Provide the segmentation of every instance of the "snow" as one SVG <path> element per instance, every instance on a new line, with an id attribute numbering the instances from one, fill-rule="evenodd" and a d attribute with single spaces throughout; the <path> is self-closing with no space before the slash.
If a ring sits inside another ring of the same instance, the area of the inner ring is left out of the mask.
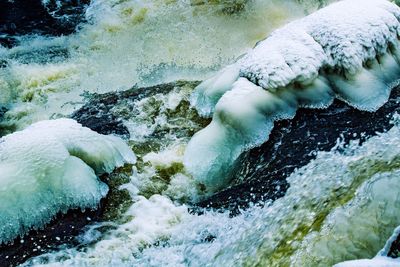
<path id="1" fill-rule="evenodd" d="M 135 156 L 128 146 L 119 138 L 112 136 L 104 136 L 82 126 L 72 119 L 58 119 L 56 120 L 42 121 L 34 124 L 24 130 L 6 136 L 0 139 L 0 243 L 11 241 L 19 235 L 22 236 L 30 230 L 41 228 L 57 214 L 75 208 L 96 208 L 101 198 L 107 194 L 108 190 L 107 185 L 100 181 L 96 175 L 110 172 L 116 167 L 122 166 L 126 162 L 135 163 Z"/>
<path id="2" fill-rule="evenodd" d="M 185 164 L 190 173 L 200 182 L 208 186 L 210 191 L 217 191 L 229 182 L 227 170 L 242 152 L 267 141 L 275 120 L 292 118 L 299 107 L 324 108 L 330 105 L 335 97 L 358 109 L 374 112 L 385 103 L 389 97 L 392 87 L 397 83 L 400 76 L 398 34 L 400 30 L 400 8 L 386 0 L 344 0 L 322 9 L 307 17 L 290 23 L 282 28 L 275 31 L 266 39 L 258 43 L 256 47 L 238 60 L 198 86 L 192 96 L 191 102 L 202 116 L 213 116 L 212 123 L 193 137 L 189 144 L 185 154 Z"/>

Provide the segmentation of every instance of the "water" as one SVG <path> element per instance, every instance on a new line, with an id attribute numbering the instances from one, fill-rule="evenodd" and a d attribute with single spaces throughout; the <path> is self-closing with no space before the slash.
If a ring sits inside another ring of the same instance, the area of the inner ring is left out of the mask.
<path id="1" fill-rule="evenodd" d="M 86 11 L 86 16 L 88 21 L 77 34 L 63 37 L 42 37 L 34 34 L 20 37 L 20 45 L 10 49 L 0 48 L 0 58 L 6 62 L 7 67 L 0 69 L 0 84 L 1 88 L 0 105 L 9 106 L 10 110 L 6 115 L 8 121 L 0 126 L 5 132 L 23 128 L 35 121 L 69 114 L 80 105 L 82 92 L 102 92 L 127 89 L 135 84 L 146 85 L 181 79 L 201 79 L 246 51 L 273 29 L 293 18 L 304 15 L 304 10 L 311 10 L 316 7 L 317 3 L 307 8 L 292 1 L 252 1 L 246 2 L 243 9 L 228 11 L 233 4 L 229 1 L 213 2 L 209 4 L 194 1 L 93 1 Z"/>
<path id="2" fill-rule="evenodd" d="M 400 185 L 397 178 L 400 172 L 400 131 L 399 116 L 394 116 L 391 128 L 386 132 L 371 138 L 359 147 L 357 137 L 349 146 L 338 141 L 338 145 L 328 152 L 314 151 L 317 157 L 305 166 L 295 171 L 288 179 L 290 187 L 285 196 L 272 203 L 266 202 L 243 211 L 237 216 L 231 217 L 229 211 L 219 212 L 207 210 L 200 214 L 190 213 L 191 204 L 208 197 L 209 193 L 191 177 L 183 167 L 183 155 L 191 136 L 207 125 L 188 104 L 195 85 L 191 84 L 114 107 L 113 113 L 122 118 L 130 134 L 128 142 L 138 157 L 138 164 L 129 171 L 130 181 L 120 187 L 128 191 L 132 204 L 121 217 L 109 222 L 94 223 L 78 238 L 79 246 L 73 247 L 66 246 L 27 261 L 24 266 L 310 266 L 327 266 L 347 260 L 375 257 L 400 222 L 398 214 Z M 147 86 L 181 79 L 194 81 L 208 78 L 223 66 L 233 62 L 278 26 L 313 11 L 324 4 L 317 1 L 237 1 L 235 5 L 230 1 L 138 1 L 117 1 L 95 0 L 87 7 L 86 20 L 75 34 L 53 37 L 35 34 L 20 36 L 18 45 L 11 48 L 0 47 L 0 58 L 4 63 L 0 69 L 0 107 L 7 111 L 3 115 L 0 110 L 0 136 L 26 127 L 36 121 L 67 116 L 82 106 L 88 93 L 101 93 L 126 90 L 134 85 Z"/>
<path id="3" fill-rule="evenodd" d="M 272 266 L 327 266 L 346 260 L 373 257 L 384 246 L 400 219 L 397 213 L 392 211 L 399 207 L 398 178 L 400 164 L 399 159 L 399 125 L 397 123 L 387 132 L 376 137 L 371 138 L 360 147 L 356 141 L 344 148 L 340 143 L 331 152 L 319 152 L 315 160 L 293 173 L 288 180 L 291 186 L 285 196 L 271 204 L 263 207 L 254 207 L 233 218 L 227 213 L 207 212 L 201 216 L 189 213 L 186 205 L 174 203 L 171 199 L 179 197 L 179 189 L 162 195 L 154 195 L 148 199 L 138 195 L 139 191 L 137 187 L 138 174 L 133 174 L 131 183 L 127 185 L 135 202 L 125 214 L 127 221 L 104 235 L 99 241 L 95 226 L 81 238 L 93 246 L 78 249 L 74 248 L 48 254 L 35 259 L 26 265 L 47 264 L 60 264 L 64 266 L 137 266 L 251 266 L 255 265 Z M 180 187 L 191 187 L 190 183 L 183 183 Z"/>

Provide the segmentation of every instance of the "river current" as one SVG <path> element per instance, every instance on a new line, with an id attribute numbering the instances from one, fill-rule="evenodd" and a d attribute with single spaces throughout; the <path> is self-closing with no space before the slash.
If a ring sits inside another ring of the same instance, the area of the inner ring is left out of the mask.
<path id="1" fill-rule="evenodd" d="M 81 2 L 75 13 L 73 8 L 62 14 L 66 1 L 43 1 L 41 4 L 49 15 L 67 21 L 76 19 L 76 12 L 81 12 L 75 30 L 64 35 L 42 30 L 12 33 L 3 29 L 1 38 L 12 38 L 13 43 L 5 42 L 0 47 L 0 137 L 19 131 L 38 121 L 68 117 L 101 94 L 120 92 L 182 81 L 168 89 L 129 99 L 106 110 L 121 119 L 126 131 L 121 135 L 138 158 L 138 162 L 123 170 L 126 179 L 117 187 L 127 193 L 121 214 L 99 222 L 89 223 L 72 244 L 61 245 L 56 249 L 46 250 L 40 255 L 29 259 L 21 266 L 330 266 L 348 260 L 369 259 L 379 255 L 386 256 L 389 249 L 386 243 L 400 224 L 398 209 L 400 205 L 400 120 L 396 112 L 388 114 L 390 122 L 380 133 L 365 137 L 357 133 L 346 133 L 352 140 L 339 137 L 329 150 L 312 150 L 313 158 L 287 175 L 288 188 L 279 198 L 251 201 L 242 209 L 204 209 L 194 205 L 214 195 L 197 182 L 184 167 L 184 152 L 193 134 L 204 128 L 210 121 L 199 116 L 194 108 L 189 105 L 190 97 L 199 81 L 210 77 L 223 67 L 234 62 L 280 26 L 318 10 L 333 1 L 295 0 L 280 1 L 270 0 L 209 1 L 205 0 L 94 0 L 89 3 Z M 395 259 L 391 266 L 400 265 Z"/>

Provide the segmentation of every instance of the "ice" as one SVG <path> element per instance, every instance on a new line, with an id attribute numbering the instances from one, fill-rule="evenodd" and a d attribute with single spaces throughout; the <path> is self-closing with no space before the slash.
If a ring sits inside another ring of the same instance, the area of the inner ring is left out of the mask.
<path id="1" fill-rule="evenodd" d="M 233 163 L 242 152 L 267 141 L 275 120 L 291 118 L 299 107 L 322 108 L 329 106 L 335 97 L 339 98 L 355 108 L 368 111 L 375 111 L 388 100 L 391 90 L 400 77 L 398 33 L 400 29 L 400 8 L 385 0 L 345 0 L 333 4 L 302 19 L 290 23 L 282 28 L 275 31 L 266 39 L 258 43 L 256 47 L 238 60 L 198 86 L 192 96 L 192 103 L 202 116 L 214 116 L 211 124 L 194 136 L 190 142 L 185 154 L 185 165 L 198 182 L 205 184 L 211 192 L 219 190 L 229 182 L 229 175 L 228 171 Z"/>
<path id="2" fill-rule="evenodd" d="M 11 241 L 18 236 L 22 236 L 31 229 L 41 228 L 57 214 L 75 208 L 96 208 L 100 199 L 106 195 L 108 191 L 107 185 L 99 180 L 96 175 L 109 172 L 125 163 L 134 163 L 136 159 L 129 147 L 119 138 L 112 136 L 104 136 L 82 126 L 72 119 L 59 119 L 55 120 L 43 121 L 34 124 L 24 130 L 0 138 L 0 243 Z"/>

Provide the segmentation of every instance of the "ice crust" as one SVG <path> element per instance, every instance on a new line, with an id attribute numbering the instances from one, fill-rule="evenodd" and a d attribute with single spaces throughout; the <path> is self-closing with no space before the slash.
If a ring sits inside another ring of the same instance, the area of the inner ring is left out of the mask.
<path id="1" fill-rule="evenodd" d="M 104 136 L 82 126 L 72 119 L 58 119 L 56 120 L 42 121 L 34 124 L 24 130 L 6 136 L 0 139 L 0 243 L 9 242 L 18 236 L 22 236 L 30 230 L 41 228 L 53 218 L 57 213 L 66 211 L 73 208 L 95 208 L 108 191 L 107 185 L 99 180 L 96 175 L 109 172 L 125 163 L 134 163 L 136 159 L 129 147 L 119 138 L 112 136 Z"/>
<path id="2" fill-rule="evenodd" d="M 249 52 L 238 60 L 198 86 L 191 98 L 191 103 L 202 116 L 214 116 L 211 124 L 193 137 L 189 144 L 185 154 L 185 165 L 198 181 L 208 187 L 209 191 L 216 191 L 226 184 L 230 166 L 243 151 L 261 144 L 267 141 L 275 120 L 293 118 L 298 107 L 321 108 L 329 106 L 335 97 L 358 109 L 374 112 L 388 100 L 391 90 L 400 76 L 400 54 L 398 37 L 400 28 L 400 8 L 394 4 L 384 0 L 345 0 L 333 4 L 302 19 L 290 23 L 282 28 L 275 31 L 266 39 L 260 42 Z"/>

